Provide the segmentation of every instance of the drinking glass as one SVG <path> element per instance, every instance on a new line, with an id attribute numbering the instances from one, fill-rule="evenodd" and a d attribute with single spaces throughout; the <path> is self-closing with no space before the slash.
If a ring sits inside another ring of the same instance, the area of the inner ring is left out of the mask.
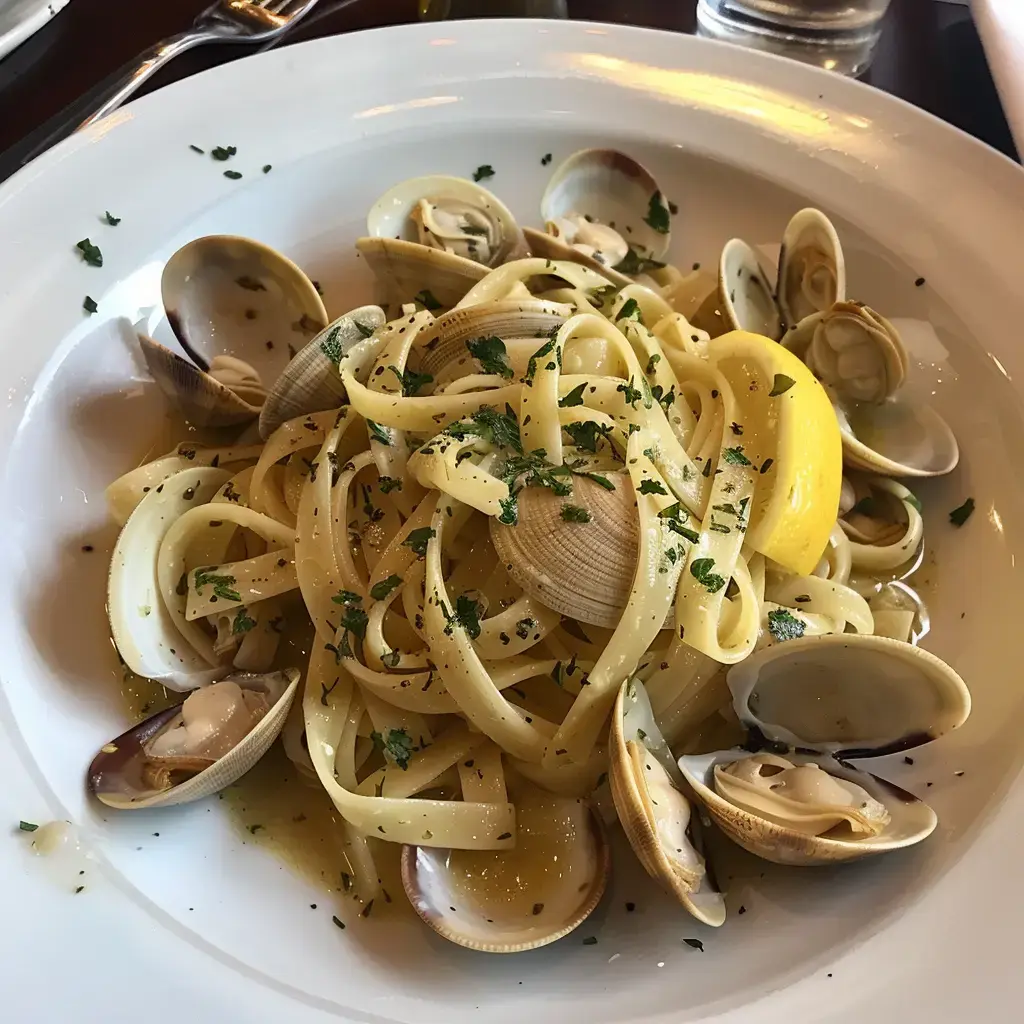
<path id="1" fill-rule="evenodd" d="M 881 22 L 891 0 L 697 0 L 698 34 L 782 54 L 846 74 L 859 74 L 868 67 L 881 30 Z"/>

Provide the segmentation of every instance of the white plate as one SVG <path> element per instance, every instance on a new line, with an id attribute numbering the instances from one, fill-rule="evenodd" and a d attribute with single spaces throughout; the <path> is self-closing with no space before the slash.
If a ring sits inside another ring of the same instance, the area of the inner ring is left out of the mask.
<path id="1" fill-rule="evenodd" d="M 1018 1005 L 1024 788 L 1017 785 L 1023 700 L 1016 648 L 1024 587 L 1014 567 L 1024 531 L 1021 473 L 1024 292 L 1020 286 L 1024 180 L 1019 168 L 949 127 L 876 91 L 799 65 L 679 36 L 583 24 L 470 22 L 405 28 L 312 42 L 228 65 L 152 95 L 59 147 L 0 188 L 0 330 L 2 361 L 0 555 L 0 820 L 70 818 L 81 824 L 93 861 L 51 866 L 30 857 L 25 834 L 0 835 L 0 876 L 5 882 L 0 947 L 6 978 L 4 1012 L 10 1019 L 295 1022 L 333 1019 L 460 1024 L 484 1013 L 493 1024 L 566 1021 L 891 1022 L 1016 1019 Z M 366 297 L 369 282 L 350 251 L 370 202 L 392 181 L 433 170 L 464 174 L 487 162 L 498 172 L 490 183 L 523 219 L 532 219 L 546 173 L 540 156 L 598 143 L 622 146 L 649 164 L 679 206 L 675 260 L 708 261 L 731 233 L 770 243 L 799 204 L 812 200 L 837 218 L 856 295 L 894 316 L 929 316 L 939 334 L 915 370 L 961 438 L 963 463 L 951 477 L 920 487 L 935 562 L 923 574 L 934 586 L 932 648 L 958 667 L 974 687 L 976 711 L 965 729 L 885 772 L 927 795 L 942 817 L 939 834 L 918 850 L 834 871 L 777 871 L 731 856 L 731 920 L 721 932 L 703 932 L 648 883 L 624 871 L 602 909 L 577 935 L 537 954 L 494 958 L 446 946 L 393 907 L 340 931 L 330 921 L 342 903 L 298 879 L 224 816 L 224 804 L 119 816 L 89 804 L 81 783 L 91 752 L 123 724 L 102 606 L 105 560 L 114 533 L 105 521 L 102 488 L 155 440 L 154 402 L 116 317 L 133 317 L 156 303 L 160 262 L 188 237 L 217 230 L 250 234 L 284 249 L 324 284 L 332 310 Z M 238 182 L 188 146 L 236 145 Z M 73 246 L 87 235 L 104 250 L 104 268 L 86 267 Z M 971 494 L 979 510 L 959 532 L 945 514 Z M 80 311 L 87 292 L 101 304 L 97 317 Z M 99 222 L 106 209 L 124 219 L 115 229 Z M 680 941 L 701 937 L 704 954 Z"/>
<path id="2" fill-rule="evenodd" d="M 66 6 L 69 0 L 0 0 L 0 58 L 18 46 L 46 24 L 54 16 Z"/>

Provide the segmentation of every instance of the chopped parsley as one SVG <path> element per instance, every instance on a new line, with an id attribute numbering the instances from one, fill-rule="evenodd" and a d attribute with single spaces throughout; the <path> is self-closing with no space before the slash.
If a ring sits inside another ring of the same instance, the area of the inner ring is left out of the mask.
<path id="1" fill-rule="evenodd" d="M 668 234 L 670 229 L 670 212 L 665 203 L 661 192 L 657 191 L 650 197 L 648 214 L 644 219 L 647 224 L 659 234 Z"/>
<path id="2" fill-rule="evenodd" d="M 723 588 L 726 582 L 722 576 L 713 573 L 715 563 L 713 558 L 701 558 L 693 561 L 690 566 L 691 575 L 711 593 L 715 593 Z"/>
<path id="3" fill-rule="evenodd" d="M 511 489 L 521 476 L 525 479 L 524 486 L 540 486 L 548 488 L 559 496 L 568 496 L 571 492 L 571 486 L 567 478 L 572 474 L 568 465 L 555 466 L 546 459 L 546 452 L 542 448 L 530 453 L 511 457 L 506 464 L 503 479 Z"/>
<path id="4" fill-rule="evenodd" d="M 635 248 L 630 246 L 626 255 L 620 263 L 616 265 L 613 269 L 627 276 L 634 277 L 645 272 L 664 268 L 666 264 L 656 260 L 645 257 Z"/>
<path id="5" fill-rule="evenodd" d="M 262 173 L 266 174 L 269 173 L 272 168 L 272 164 L 267 164 L 262 166 Z"/>
<path id="6" fill-rule="evenodd" d="M 433 294 L 430 290 L 425 289 L 414 296 L 414 301 L 432 312 L 443 308 L 442 304 Z"/>
<path id="7" fill-rule="evenodd" d="M 570 408 L 584 405 L 584 394 L 589 382 L 585 382 L 570 390 L 564 397 L 559 400 L 558 404 L 560 408 Z"/>
<path id="8" fill-rule="evenodd" d="M 723 459 L 727 464 L 741 466 L 751 466 L 752 464 L 743 452 L 742 445 L 736 447 L 723 449 Z"/>
<path id="9" fill-rule="evenodd" d="M 376 749 L 384 754 L 385 758 L 395 764 L 404 771 L 408 769 L 410 759 L 413 752 L 413 742 L 407 731 L 403 729 L 389 729 L 385 736 L 376 731 L 371 732 L 371 739 Z"/>
<path id="10" fill-rule="evenodd" d="M 576 447 L 593 453 L 597 452 L 597 444 L 599 439 L 608 439 L 612 432 L 613 428 L 593 421 L 566 424 L 563 429 L 572 439 Z"/>
<path id="11" fill-rule="evenodd" d="M 87 313 L 91 315 L 97 312 L 98 308 L 98 305 L 92 297 L 87 295 L 83 302 L 83 310 Z"/>
<path id="12" fill-rule="evenodd" d="M 401 479 L 385 476 L 381 476 L 378 480 L 378 484 L 380 489 L 383 494 L 388 494 L 396 490 L 402 490 L 403 485 Z"/>
<path id="13" fill-rule="evenodd" d="M 498 375 L 506 379 L 511 379 L 514 371 L 508 361 L 506 346 L 498 336 L 482 337 L 466 342 L 466 347 L 470 355 L 479 362 L 484 372 L 490 374 Z"/>
<path id="14" fill-rule="evenodd" d="M 643 319 L 641 309 L 636 299 L 630 297 L 623 305 L 615 318 L 616 322 L 623 320 L 635 320 L 643 325 Z"/>
<path id="15" fill-rule="evenodd" d="M 223 172 L 223 176 L 229 179 L 233 180 L 237 180 L 242 178 L 243 176 L 241 172 L 234 170 L 226 170 Z"/>
<path id="16" fill-rule="evenodd" d="M 774 462 L 773 458 L 767 458 L 760 468 L 759 472 L 762 476 L 769 471 Z"/>
<path id="17" fill-rule="evenodd" d="M 338 594 L 331 599 L 333 603 L 344 606 L 357 605 L 361 604 L 362 598 L 359 594 L 346 590 L 341 590 Z"/>
<path id="18" fill-rule="evenodd" d="M 500 447 L 510 447 L 521 452 L 522 447 L 518 424 L 514 411 L 506 404 L 506 413 L 500 413 L 492 407 L 484 406 L 468 420 L 451 425 L 448 429 L 448 433 L 460 440 L 468 436 L 478 436 L 487 442 Z"/>
<path id="19" fill-rule="evenodd" d="M 107 225 L 112 226 L 116 226 L 121 223 L 122 218 L 113 216 L 109 211 L 105 211 L 104 220 Z"/>
<path id="20" fill-rule="evenodd" d="M 343 326 L 339 324 L 328 331 L 326 336 L 319 344 L 322 353 L 332 363 L 339 363 L 343 354 L 342 345 L 339 336 Z"/>
<path id="21" fill-rule="evenodd" d="M 26 832 L 34 832 L 39 828 L 38 824 L 21 820 L 19 823 L 19 830 Z"/>
<path id="22" fill-rule="evenodd" d="M 414 397 L 422 387 L 433 382 L 433 376 L 428 373 L 421 373 L 407 368 L 401 372 L 396 366 L 392 365 L 387 368 L 397 377 L 401 385 L 403 396 L 408 397 Z"/>
<path id="23" fill-rule="evenodd" d="M 596 472 L 573 469 L 572 472 L 578 475 L 589 479 L 608 491 L 615 491 L 616 487 L 607 477 Z"/>
<path id="24" fill-rule="evenodd" d="M 704 951 L 704 946 L 701 940 L 689 938 L 684 938 L 683 942 L 687 945 L 702 952 Z"/>
<path id="25" fill-rule="evenodd" d="M 772 387 L 769 393 L 769 397 L 776 397 L 781 395 L 793 387 L 796 383 L 794 379 L 784 374 L 776 373 L 774 376 Z"/>
<path id="26" fill-rule="evenodd" d="M 774 609 L 769 611 L 767 616 L 770 633 L 776 641 L 782 642 L 802 637 L 806 629 L 806 623 L 785 609 Z"/>
<path id="27" fill-rule="evenodd" d="M 642 494 L 654 494 L 665 495 L 668 493 L 660 482 L 648 479 L 641 480 L 638 490 Z"/>
<path id="28" fill-rule="evenodd" d="M 189 144 L 189 149 L 199 154 L 205 154 L 205 150 L 193 144 Z"/>
<path id="29" fill-rule="evenodd" d="M 544 345 L 539 348 L 529 359 L 526 376 L 527 381 L 532 382 L 536 373 L 538 360 L 552 353 L 555 349 L 555 342 L 553 338 Z"/>
<path id="30" fill-rule="evenodd" d="M 435 530 L 431 527 L 423 527 L 410 532 L 406 539 L 402 542 L 402 546 L 408 547 L 420 558 L 425 558 L 428 541 L 436 536 Z"/>
<path id="31" fill-rule="evenodd" d="M 661 361 L 662 356 L 654 352 L 649 359 L 645 371 L 646 375 L 654 375 L 657 363 Z"/>
<path id="32" fill-rule="evenodd" d="M 624 394 L 624 401 L 635 409 L 637 402 L 643 399 L 643 392 L 637 389 L 633 385 L 633 378 L 631 377 L 629 381 L 621 384 L 617 387 L 616 391 Z"/>
<path id="33" fill-rule="evenodd" d="M 91 242 L 88 237 L 76 243 L 76 247 L 79 251 L 84 262 L 93 267 L 103 267 L 103 258 L 101 250 Z"/>
<path id="34" fill-rule="evenodd" d="M 402 585 L 403 581 L 402 577 L 396 574 L 392 574 L 384 580 L 374 584 L 370 591 L 370 595 L 373 599 L 378 601 L 386 599 L 396 588 Z"/>
<path id="35" fill-rule="evenodd" d="M 352 320 L 363 339 L 372 337 L 376 330 L 371 326 L 363 323 L 357 320 Z M 312 281 L 319 295 L 324 295 L 318 282 Z"/>
<path id="36" fill-rule="evenodd" d="M 541 160 L 541 165 L 546 166 L 551 163 L 553 158 L 553 154 L 549 152 L 544 155 Z"/>
<path id="37" fill-rule="evenodd" d="M 237 154 L 237 148 L 233 146 L 222 147 L 218 146 L 211 150 L 210 156 L 217 161 L 226 161 Z"/>
<path id="38" fill-rule="evenodd" d="M 389 429 L 379 424 L 372 420 L 368 419 L 366 421 L 367 429 L 371 439 L 387 446 L 391 446 L 393 442 Z"/>
<path id="39" fill-rule="evenodd" d="M 232 628 L 232 634 L 235 635 L 247 633 L 257 625 L 256 621 L 248 615 L 247 609 L 244 607 L 239 608 L 233 621 Z"/>
<path id="40" fill-rule="evenodd" d="M 194 570 L 194 584 L 197 595 L 202 593 L 202 588 L 209 584 L 213 586 L 213 593 L 215 597 L 234 602 L 242 600 L 239 593 L 231 588 L 236 584 L 235 576 L 213 574 L 202 568 Z"/>
<path id="41" fill-rule="evenodd" d="M 963 504 L 949 513 L 949 520 L 955 526 L 962 527 L 971 516 L 975 509 L 975 500 L 970 496 Z"/>
<path id="42" fill-rule="evenodd" d="M 681 503 L 677 502 L 659 512 L 659 518 L 663 520 L 670 530 L 676 533 L 692 543 L 696 543 L 699 539 L 698 533 L 685 525 L 690 516 L 682 507 Z"/>
<path id="43" fill-rule="evenodd" d="M 354 634 L 361 640 L 365 638 L 368 621 L 368 613 L 360 607 L 355 605 L 348 605 L 339 625 L 345 632 Z"/>
<path id="44" fill-rule="evenodd" d="M 488 164 L 481 165 L 473 172 L 473 181 L 478 182 L 492 178 L 495 174 L 493 167 Z"/>
<path id="45" fill-rule="evenodd" d="M 564 522 L 579 523 L 585 524 L 591 522 L 591 514 L 587 509 L 567 503 L 562 505 L 561 510 L 561 518 Z"/>

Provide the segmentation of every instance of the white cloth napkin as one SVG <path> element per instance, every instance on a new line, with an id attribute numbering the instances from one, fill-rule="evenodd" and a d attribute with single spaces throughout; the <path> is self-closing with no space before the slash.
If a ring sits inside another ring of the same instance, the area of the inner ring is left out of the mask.
<path id="1" fill-rule="evenodd" d="M 994 81 L 1001 98 L 1006 116 L 1019 152 L 1024 153 L 1024 0 L 973 0 L 972 11 L 988 60 Z"/>

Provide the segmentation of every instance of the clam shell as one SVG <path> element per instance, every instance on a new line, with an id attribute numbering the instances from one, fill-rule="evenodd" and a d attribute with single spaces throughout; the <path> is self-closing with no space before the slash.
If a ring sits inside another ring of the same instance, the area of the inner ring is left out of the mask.
<path id="1" fill-rule="evenodd" d="M 624 703 L 629 685 L 642 689 L 642 684 L 626 682 L 620 689 L 612 716 L 609 738 L 609 782 L 616 811 L 630 845 L 648 874 L 666 889 L 696 918 L 716 928 L 725 921 L 725 903 L 709 881 L 710 868 L 701 869 L 693 865 L 692 860 L 701 856 L 690 838 L 699 821 L 690 815 L 689 801 L 677 787 L 678 772 L 651 712 L 648 697 L 643 693 L 643 739 L 627 739 Z M 660 767 L 673 791 L 668 794 L 661 785 L 658 800 L 654 800 L 648 780 Z M 671 836 L 687 848 L 676 848 L 676 856 L 668 856 L 664 839 Z M 682 817 L 688 818 L 685 837 L 678 837 Z M 660 747 L 669 765 L 664 766 L 659 752 L 648 748 L 653 743 Z M 659 815 L 664 823 L 664 833 L 659 823 Z"/>
<path id="2" fill-rule="evenodd" d="M 772 288 L 755 252 L 748 244 L 740 239 L 730 239 L 723 248 L 719 263 L 719 290 L 720 312 L 730 329 L 750 332 L 778 340 L 782 334 L 782 319 Z"/>
<path id="3" fill-rule="evenodd" d="M 889 477 L 929 477 L 947 474 L 955 468 L 959 460 L 959 447 L 954 434 L 943 418 L 927 404 L 901 393 L 881 404 L 862 403 L 845 408 L 836 407 L 841 432 L 844 463 L 856 469 Z"/>
<path id="4" fill-rule="evenodd" d="M 941 659 L 917 647 L 888 638 L 859 634 L 836 634 L 787 640 L 757 652 L 729 670 L 727 680 L 739 722 L 788 747 L 830 752 L 844 759 L 869 757 L 908 750 L 933 740 L 961 726 L 970 714 L 971 698 L 963 679 Z"/>
<path id="5" fill-rule="evenodd" d="M 386 320 L 383 310 L 376 306 L 363 306 L 351 311 L 330 324 L 295 355 L 269 390 L 260 414 L 259 426 L 261 437 L 267 438 L 283 423 L 295 417 L 338 407 L 347 400 L 347 395 L 337 368 L 338 360 L 352 347 L 383 326 Z"/>
<path id="6" fill-rule="evenodd" d="M 159 792 L 144 788 L 139 766 L 143 756 L 143 746 L 152 739 L 177 716 L 181 706 L 166 709 L 130 729 L 103 747 L 92 761 L 88 774 L 89 789 L 107 806 L 122 810 L 141 809 L 177 805 L 204 799 L 231 785 L 252 768 L 269 749 L 283 728 L 299 685 L 299 670 L 289 669 L 283 672 L 260 675 L 241 673 L 226 677 L 244 687 L 258 682 L 265 688 L 268 680 L 273 680 L 283 691 L 271 708 L 236 746 L 199 773 L 181 784 Z"/>
<path id="7" fill-rule="evenodd" d="M 679 760 L 679 768 L 717 826 L 731 839 L 749 852 L 774 863 L 801 866 L 820 866 L 867 857 L 914 845 L 923 841 L 935 830 L 938 818 L 930 807 L 906 791 L 871 774 L 842 766 L 830 758 L 786 754 L 787 758 L 795 763 L 817 763 L 832 775 L 856 783 L 885 805 L 890 814 L 890 823 L 880 835 L 854 839 L 842 839 L 823 836 L 810 836 L 768 821 L 723 799 L 714 791 L 713 774 L 715 765 L 728 764 L 748 756 L 747 751 L 737 750 L 686 756 Z"/>
<path id="8" fill-rule="evenodd" d="M 518 496 L 519 523 L 509 527 L 492 518 L 490 522 L 491 537 L 499 558 L 512 578 L 523 590 L 553 610 L 584 623 L 615 629 L 625 609 L 635 573 L 639 547 L 639 528 L 632 488 L 626 474 L 607 474 L 616 487 L 613 492 L 584 477 L 573 477 L 573 496 L 560 498 L 547 488 L 525 487 Z M 571 503 L 590 511 L 590 523 L 565 523 L 561 517 L 562 504 Z"/>
<path id="9" fill-rule="evenodd" d="M 216 355 L 234 355 L 254 367 L 264 379 L 272 379 L 280 369 L 289 344 L 302 343 L 325 326 L 329 319 L 318 292 L 304 272 L 284 255 L 256 241 L 239 236 L 215 235 L 197 238 L 176 251 L 167 262 L 161 278 L 161 294 L 170 325 L 187 356 L 201 370 L 206 371 Z"/>
<path id="10" fill-rule="evenodd" d="M 401 239 L 418 243 L 420 238 L 412 213 L 421 199 L 429 198 L 458 200 L 478 209 L 497 225 L 501 241 L 496 251 L 484 266 L 493 268 L 511 260 L 522 258 L 528 251 L 522 232 L 510 211 L 500 199 L 481 185 L 466 179 L 442 175 L 430 175 L 400 182 L 378 199 L 369 212 L 367 220 L 368 236 L 384 239 Z"/>
<path id="11" fill-rule="evenodd" d="M 780 255 L 776 299 L 785 322 L 792 325 L 813 313 L 826 311 L 836 302 L 844 302 L 846 294 L 845 261 L 837 232 L 829 219 L 818 209 L 804 208 L 791 219 L 784 233 Z"/>
<path id="12" fill-rule="evenodd" d="M 263 389 L 248 387 L 244 393 L 249 400 L 223 384 L 212 376 L 145 335 L 139 335 L 139 344 L 148 369 L 161 390 L 182 412 L 190 423 L 198 427 L 235 425 L 250 422 L 261 414 Z"/>
<path id="13" fill-rule="evenodd" d="M 363 237 L 357 240 L 356 246 L 387 294 L 389 303 L 400 303 L 410 301 L 417 295 L 428 292 L 444 307 L 453 307 L 477 283 L 487 275 L 488 268 L 459 256 L 403 239 Z"/>
<path id="14" fill-rule="evenodd" d="M 565 304 L 535 299 L 505 300 L 453 309 L 441 316 L 421 333 L 416 345 L 422 344 L 422 369 L 437 378 L 448 363 L 467 355 L 466 342 L 482 337 L 497 336 L 501 338 L 541 336 L 560 326 L 572 315 L 571 307 Z"/>
<path id="15" fill-rule="evenodd" d="M 525 834 L 522 803 L 517 801 L 518 832 L 516 849 L 507 852 L 461 851 L 409 846 L 403 847 L 401 866 L 403 885 L 416 914 L 433 930 L 453 943 L 482 952 L 515 953 L 545 946 L 571 933 L 595 910 L 605 892 L 611 869 L 611 852 L 599 817 L 583 801 L 538 791 L 541 808 L 551 807 L 553 816 L 550 827 L 557 829 L 563 838 L 557 850 L 558 866 L 553 869 L 550 844 Z M 474 866 L 472 883 L 458 860 L 461 855 Z M 566 827 L 565 818 L 571 815 L 576 827 Z M 480 879 L 487 880 L 489 891 L 479 889 Z M 510 865 L 511 870 L 502 871 L 501 859 Z M 524 854 L 526 863 L 515 860 Z"/>
<path id="16" fill-rule="evenodd" d="M 620 288 L 626 287 L 633 283 L 633 279 L 587 254 L 576 249 L 550 234 L 531 228 L 524 228 L 525 239 L 532 255 L 556 261 L 571 261 L 583 265 L 607 278 L 609 282 Z"/>
<path id="17" fill-rule="evenodd" d="M 563 162 L 552 175 L 541 201 L 541 214 L 546 223 L 573 213 L 586 216 L 619 232 L 627 243 L 642 250 L 643 254 L 661 261 L 671 247 L 670 231 L 660 232 L 650 225 L 652 204 L 657 204 L 670 220 L 668 201 L 652 174 L 642 165 L 625 154 L 611 149 L 587 149 L 576 152 Z M 606 269 L 600 265 L 594 268 L 605 274 Z"/>

